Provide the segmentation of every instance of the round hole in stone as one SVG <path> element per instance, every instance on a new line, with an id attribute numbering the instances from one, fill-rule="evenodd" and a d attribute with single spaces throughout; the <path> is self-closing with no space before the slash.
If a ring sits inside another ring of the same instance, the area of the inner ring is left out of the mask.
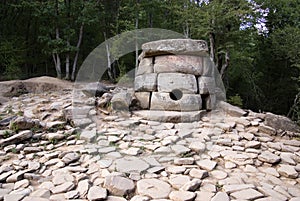
<path id="1" fill-rule="evenodd" d="M 172 90 L 169 94 L 169 95 L 171 99 L 176 101 L 181 99 L 183 95 L 182 91 L 178 89 L 176 89 Z"/>

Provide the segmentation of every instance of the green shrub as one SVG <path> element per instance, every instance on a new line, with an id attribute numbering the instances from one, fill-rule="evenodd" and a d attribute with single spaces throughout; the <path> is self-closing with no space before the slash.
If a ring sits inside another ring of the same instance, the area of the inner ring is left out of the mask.
<path id="1" fill-rule="evenodd" d="M 227 103 L 229 103 L 236 106 L 241 107 L 243 106 L 243 101 L 241 97 L 237 94 L 233 96 L 230 96 L 227 101 L 229 102 Z"/>

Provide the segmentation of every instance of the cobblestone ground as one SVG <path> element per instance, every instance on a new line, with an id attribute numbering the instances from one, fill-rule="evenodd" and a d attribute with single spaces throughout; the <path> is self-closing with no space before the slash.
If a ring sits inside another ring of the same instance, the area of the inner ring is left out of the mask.
<path id="1" fill-rule="evenodd" d="M 83 97 L 75 103 L 82 105 L 82 109 L 89 111 L 87 116 L 83 116 L 77 123 L 85 127 L 83 130 L 73 127 L 66 120 L 72 106 L 72 91 L 66 91 L 59 93 L 29 94 L 14 98 L 0 107 L 2 127 L 0 131 L 0 158 L 1 162 L 0 173 L 0 200 L 11 201 L 77 200 L 142 201 L 152 200 L 157 201 L 171 200 L 176 201 L 203 201 L 250 200 L 269 201 L 285 200 L 300 201 L 300 180 L 299 176 L 300 168 L 300 141 L 284 136 L 275 135 L 276 129 L 264 125 L 264 114 L 251 113 L 246 117 L 232 117 L 214 113 L 202 118 L 201 122 L 187 123 L 163 123 L 143 120 L 138 117 L 123 117 L 115 115 L 106 116 L 94 108 L 95 99 Z M 12 119 L 9 127 L 5 121 L 6 117 Z M 96 123 L 91 122 L 92 118 L 97 119 Z"/>

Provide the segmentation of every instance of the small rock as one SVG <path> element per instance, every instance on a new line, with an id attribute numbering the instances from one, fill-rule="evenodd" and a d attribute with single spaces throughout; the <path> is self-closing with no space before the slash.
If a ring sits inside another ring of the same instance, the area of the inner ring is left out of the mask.
<path id="1" fill-rule="evenodd" d="M 210 159 L 204 159 L 206 160 L 196 161 L 196 163 L 199 167 L 208 171 L 210 171 L 214 169 L 216 167 L 217 163 L 214 161 L 208 160 Z"/>
<path id="2" fill-rule="evenodd" d="M 94 201 L 103 200 L 107 198 L 107 190 L 101 187 L 97 186 L 93 186 L 89 189 L 87 197 L 89 199 L 87 200 Z"/>
<path id="3" fill-rule="evenodd" d="M 268 151 L 265 151 L 261 153 L 258 157 L 258 158 L 260 161 L 268 163 L 273 164 L 280 162 L 281 158 L 278 156 Z"/>
<path id="4" fill-rule="evenodd" d="M 280 175 L 290 178 L 295 179 L 298 177 L 298 173 L 295 169 L 294 166 L 288 165 L 284 165 L 282 164 L 277 170 Z"/>
<path id="5" fill-rule="evenodd" d="M 199 188 L 201 184 L 201 180 L 199 179 L 193 179 L 193 180 L 184 184 L 180 189 L 181 190 L 186 191 L 190 191 L 194 192 L 195 191 Z"/>
<path id="6" fill-rule="evenodd" d="M 69 153 L 65 155 L 62 159 L 63 162 L 67 165 L 78 160 L 80 157 L 77 153 L 73 152 L 71 153 Z"/>
<path id="7" fill-rule="evenodd" d="M 170 199 L 174 201 L 193 201 L 195 199 L 196 195 L 196 193 L 185 191 L 172 191 L 169 196 Z"/>
<path id="8" fill-rule="evenodd" d="M 66 199 L 68 200 L 73 199 L 74 199 L 78 198 L 80 194 L 79 193 L 77 190 L 73 190 L 68 192 L 67 192 L 64 194 Z"/>
<path id="9" fill-rule="evenodd" d="M 247 189 L 239 191 L 238 191 L 231 194 L 232 197 L 239 200 L 254 200 L 260 198 L 264 196 L 263 194 L 253 189 Z"/>
<path id="10" fill-rule="evenodd" d="M 82 180 L 78 182 L 77 190 L 79 191 L 80 197 L 81 198 L 85 198 L 88 192 L 90 186 L 89 184 L 89 180 L 87 179 L 83 180 Z"/>
<path id="11" fill-rule="evenodd" d="M 50 189 L 50 191 L 54 194 L 64 193 L 69 191 L 73 189 L 76 186 L 72 183 L 74 182 L 66 182 L 62 184 L 61 184 Z"/>
<path id="12" fill-rule="evenodd" d="M 21 201 L 25 196 L 26 195 L 18 194 L 8 194 L 10 195 L 5 195 L 4 197 L 4 201 Z"/>
<path id="13" fill-rule="evenodd" d="M 137 192 L 138 194 L 148 196 L 152 198 L 157 199 L 167 198 L 170 192 L 171 192 L 171 188 L 170 185 L 165 182 L 162 181 L 157 179 L 143 179 L 137 182 Z"/>
<path id="14" fill-rule="evenodd" d="M 134 191 L 135 186 L 133 181 L 124 177 L 118 176 L 107 176 L 105 179 L 104 186 L 112 195 L 125 196 L 129 194 Z"/>
<path id="15" fill-rule="evenodd" d="M 228 195 L 226 194 L 228 193 L 223 192 L 219 192 L 213 197 L 212 197 L 211 201 L 229 201 L 230 199 Z"/>
<path id="16" fill-rule="evenodd" d="M 194 168 L 192 168 L 189 173 L 190 176 L 195 178 L 202 179 L 203 179 L 209 176 L 207 171 L 206 170 L 202 170 Z"/>

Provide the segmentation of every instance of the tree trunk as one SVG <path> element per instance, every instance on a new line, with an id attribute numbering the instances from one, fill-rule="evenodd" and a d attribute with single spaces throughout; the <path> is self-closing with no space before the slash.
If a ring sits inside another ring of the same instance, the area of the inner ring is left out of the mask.
<path id="1" fill-rule="evenodd" d="M 57 52 L 55 53 L 54 54 L 54 61 L 57 74 L 57 78 L 61 79 L 62 75 L 61 74 L 61 62 L 60 57 L 58 52 Z M 55 33 L 56 39 L 59 40 L 60 38 L 59 28 L 57 24 L 56 23 Z M 55 7 L 56 11 L 56 16 L 58 17 L 59 14 L 58 9 L 58 0 L 56 0 L 56 5 L 55 3 L 56 9 Z"/>
<path id="2" fill-rule="evenodd" d="M 65 65 L 66 69 L 66 72 L 65 79 L 68 80 L 70 79 L 70 53 L 67 53 L 66 56 L 66 67 Z"/>
<path id="3" fill-rule="evenodd" d="M 226 71 L 229 65 L 230 59 L 229 50 L 227 49 L 225 53 L 225 62 L 222 66 L 220 72 L 221 77 L 224 78 L 225 74 Z"/>
<path id="4" fill-rule="evenodd" d="M 79 48 L 80 48 L 83 36 L 84 23 L 82 23 L 80 28 L 78 41 L 76 47 L 76 52 L 73 64 L 72 71 L 71 80 L 74 81 L 75 79 L 75 74 L 78 60 L 79 52 Z"/>
<path id="5" fill-rule="evenodd" d="M 210 57 L 212 61 L 216 64 L 215 59 L 215 40 L 214 33 L 210 33 L 209 35 L 210 47 Z"/>
<path id="6" fill-rule="evenodd" d="M 136 33 L 135 48 L 135 67 L 137 70 L 138 66 L 138 55 L 139 57 L 138 52 L 138 37 L 137 30 L 139 26 L 139 17 L 138 19 L 139 15 L 139 4 L 140 0 L 138 0 L 136 1 L 137 7 L 136 14 L 135 25 Z"/>
<path id="7" fill-rule="evenodd" d="M 61 74 L 61 63 L 60 58 L 58 53 L 53 53 L 52 55 L 55 66 L 56 71 L 57 75 L 57 78 L 61 79 L 62 75 Z"/>
<path id="8" fill-rule="evenodd" d="M 107 62 L 108 74 L 109 78 L 112 82 L 116 82 L 115 81 L 114 77 L 112 73 L 111 56 L 110 53 L 110 49 L 109 45 L 106 40 L 106 34 L 104 31 L 103 33 L 105 41 L 106 52 L 107 56 Z"/>

